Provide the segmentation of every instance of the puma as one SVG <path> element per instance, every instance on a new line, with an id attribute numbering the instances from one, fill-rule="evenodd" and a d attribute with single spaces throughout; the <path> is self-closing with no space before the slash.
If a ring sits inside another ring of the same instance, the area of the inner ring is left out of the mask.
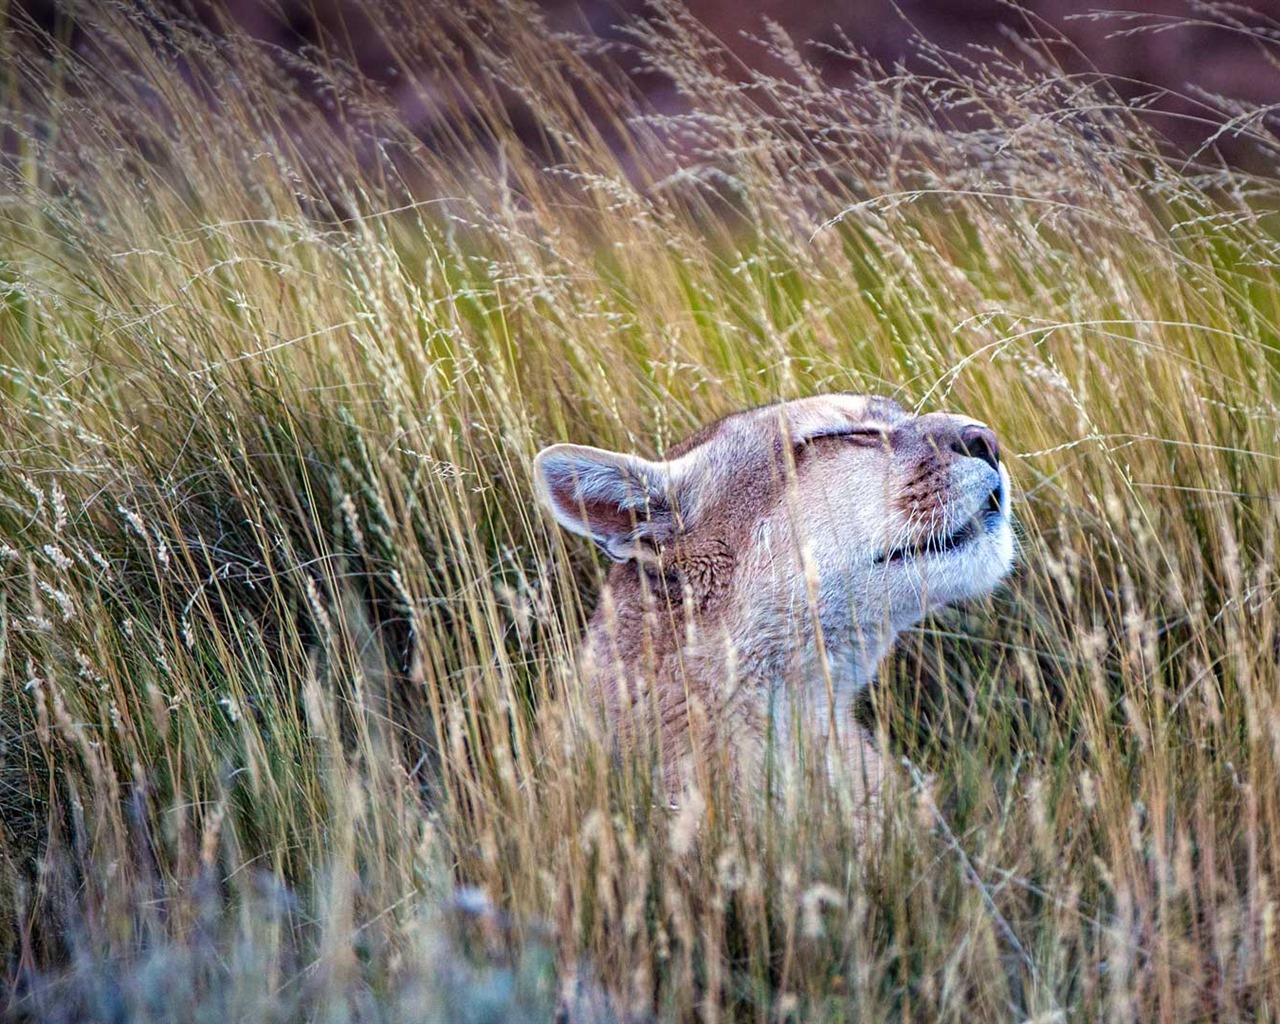
<path id="1" fill-rule="evenodd" d="M 829 394 L 752 409 L 713 422 L 656 460 L 574 444 L 555 444 L 536 455 L 534 476 L 540 501 L 562 527 L 594 542 L 615 562 L 586 633 L 582 671 L 619 744 L 658 740 L 666 786 L 677 794 L 701 759 L 724 755 L 739 780 L 761 773 L 770 738 L 783 751 L 802 729 L 807 742 L 822 743 L 830 766 L 856 766 L 868 797 L 879 787 L 882 769 L 875 744 L 852 716 L 853 703 L 900 632 L 940 605 L 991 592 L 1015 560 L 1008 477 L 993 430 L 965 416 L 936 413 L 915 416 L 885 397 Z"/>

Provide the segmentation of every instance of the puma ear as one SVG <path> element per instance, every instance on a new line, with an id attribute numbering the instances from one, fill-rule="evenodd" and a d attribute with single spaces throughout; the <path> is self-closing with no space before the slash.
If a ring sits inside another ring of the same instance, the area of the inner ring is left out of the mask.
<path id="1" fill-rule="evenodd" d="M 643 555 L 645 547 L 653 548 L 672 539 L 678 527 L 673 478 L 668 465 L 587 446 L 557 444 L 541 450 L 534 461 L 534 474 L 539 500 L 565 529 L 595 541 L 614 561 L 626 561 Z"/>

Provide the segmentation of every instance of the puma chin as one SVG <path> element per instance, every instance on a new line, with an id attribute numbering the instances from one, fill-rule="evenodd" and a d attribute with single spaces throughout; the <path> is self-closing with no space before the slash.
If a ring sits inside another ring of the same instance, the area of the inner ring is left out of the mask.
<path id="1" fill-rule="evenodd" d="M 938 606 L 991 592 L 1015 561 L 1010 481 L 995 432 L 972 417 L 946 413 L 911 414 L 890 399 L 834 393 L 747 410 L 706 426 L 658 459 L 571 444 L 554 445 L 538 453 L 534 474 L 540 501 L 563 527 L 594 542 L 615 562 L 607 581 L 608 596 L 588 626 L 583 673 L 622 742 L 659 738 L 667 783 L 675 791 L 697 761 L 727 750 L 737 773 L 749 777 L 760 769 L 765 740 L 799 723 L 827 748 L 832 763 L 877 764 L 879 756 L 852 718 L 853 698 L 868 682 L 898 633 Z"/>
<path id="2" fill-rule="evenodd" d="M 1008 477 L 1003 465 L 989 472 L 971 488 L 962 488 L 950 498 L 950 512 L 955 518 L 964 517 L 959 526 L 929 533 L 925 538 L 908 541 L 881 552 L 875 559 L 876 565 L 900 569 L 906 574 L 910 590 L 904 611 L 910 612 L 918 605 L 936 607 L 969 597 L 981 595 L 993 589 L 1011 568 L 1014 560 L 1014 538 L 1009 512 Z M 986 491 L 979 508 L 966 516 L 974 504 L 974 495 Z"/>

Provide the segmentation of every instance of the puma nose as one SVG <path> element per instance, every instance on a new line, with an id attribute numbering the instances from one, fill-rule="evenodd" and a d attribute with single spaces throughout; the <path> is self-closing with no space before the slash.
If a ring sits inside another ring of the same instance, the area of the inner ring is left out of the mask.
<path id="1" fill-rule="evenodd" d="M 969 457 L 979 458 L 995 469 L 999 469 L 999 442 L 993 430 L 985 426 L 974 424 L 961 428 L 958 440 L 952 444 L 951 449 L 958 454 Z"/>

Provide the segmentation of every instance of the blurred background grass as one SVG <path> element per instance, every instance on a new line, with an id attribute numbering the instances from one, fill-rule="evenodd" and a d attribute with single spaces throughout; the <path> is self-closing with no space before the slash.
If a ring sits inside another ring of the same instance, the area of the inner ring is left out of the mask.
<path id="1" fill-rule="evenodd" d="M 680 6 L 657 6 L 606 47 L 521 4 L 429 8 L 378 0 L 362 25 L 405 81 L 431 80 L 432 133 L 424 140 L 395 94 L 329 46 L 279 50 L 227 20 L 128 5 L 84 7 L 49 30 L 14 12 L 6 39 L 0 306 L 0 923 L 9 1016 L 17 1020 L 652 1020 L 1247 1020 L 1276 1012 L 1277 762 L 1277 258 L 1274 183 L 1206 152 L 1176 154 L 1102 77 L 1066 74 L 1043 45 L 1009 61 L 918 47 L 929 74 L 826 51 L 819 69 L 783 33 L 761 28 L 770 71 L 744 66 Z M 645 763 L 613 763 L 576 686 L 572 656 L 601 571 L 590 552 L 559 537 L 533 508 L 527 466 L 539 446 L 562 438 L 658 454 L 700 423 L 745 404 L 835 389 L 889 393 L 911 407 L 962 409 L 995 425 L 1013 456 L 1023 565 L 993 600 L 944 613 L 907 637 L 869 697 L 865 720 L 908 766 L 892 781 L 882 835 L 861 846 L 820 776 L 735 794 L 717 780 L 675 812 L 654 804 Z M 1231 123 L 1264 164 L 1276 146 L 1260 116 Z M 634 86 L 636 66 L 682 100 L 662 110 Z"/>

